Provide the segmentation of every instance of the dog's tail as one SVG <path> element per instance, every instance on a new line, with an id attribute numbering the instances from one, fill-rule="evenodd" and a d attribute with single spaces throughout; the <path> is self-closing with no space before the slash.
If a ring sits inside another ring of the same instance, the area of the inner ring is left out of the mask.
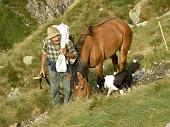
<path id="1" fill-rule="evenodd" d="M 132 73 L 132 74 L 136 72 L 140 67 L 139 61 L 138 61 L 134 59 L 129 65 L 128 70 L 128 71 Z"/>

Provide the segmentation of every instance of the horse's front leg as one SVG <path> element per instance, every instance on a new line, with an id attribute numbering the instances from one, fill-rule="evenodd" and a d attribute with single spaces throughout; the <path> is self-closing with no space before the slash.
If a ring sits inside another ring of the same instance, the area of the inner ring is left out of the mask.
<path id="1" fill-rule="evenodd" d="M 125 67 L 127 59 L 128 50 L 125 50 L 121 49 L 120 52 L 120 59 L 118 67 L 119 68 L 119 72 L 123 71 Z"/>
<path id="2" fill-rule="evenodd" d="M 95 67 L 96 71 L 97 79 L 97 84 L 99 85 L 99 89 L 102 90 L 104 87 L 104 82 L 103 69 L 103 63 L 100 64 Z"/>
<path id="3" fill-rule="evenodd" d="M 118 71 L 118 58 L 116 54 L 112 55 L 114 56 L 111 56 L 113 67 L 114 74 L 116 74 Z"/>

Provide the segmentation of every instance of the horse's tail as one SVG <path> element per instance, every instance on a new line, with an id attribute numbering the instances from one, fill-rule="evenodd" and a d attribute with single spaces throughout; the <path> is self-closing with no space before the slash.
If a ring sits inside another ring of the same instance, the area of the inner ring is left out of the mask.
<path id="1" fill-rule="evenodd" d="M 128 68 L 128 71 L 131 73 L 135 73 L 140 67 L 139 61 L 138 61 L 134 59 L 130 64 Z"/>

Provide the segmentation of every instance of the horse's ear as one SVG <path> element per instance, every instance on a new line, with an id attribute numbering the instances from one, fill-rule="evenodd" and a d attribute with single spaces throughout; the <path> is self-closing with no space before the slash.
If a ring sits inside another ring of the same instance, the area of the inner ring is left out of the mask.
<path id="1" fill-rule="evenodd" d="M 83 78 L 82 74 L 79 72 L 77 72 L 77 74 L 78 80 L 82 80 Z"/>

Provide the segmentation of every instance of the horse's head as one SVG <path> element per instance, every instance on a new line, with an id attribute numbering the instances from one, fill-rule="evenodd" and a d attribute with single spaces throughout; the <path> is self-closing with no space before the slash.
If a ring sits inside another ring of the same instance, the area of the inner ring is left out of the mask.
<path id="1" fill-rule="evenodd" d="M 78 98 L 82 100 L 90 96 L 91 92 L 91 86 L 88 82 L 85 76 L 84 78 L 80 72 L 77 72 L 77 76 L 78 82 L 74 84 L 73 89 L 73 93 L 74 93 L 76 98 Z"/>
<path id="2" fill-rule="evenodd" d="M 71 71 L 72 69 L 71 74 L 71 82 L 70 82 L 72 87 L 78 83 L 79 82 L 77 72 L 79 72 L 83 77 L 87 79 L 89 69 L 87 64 L 83 63 L 79 56 L 76 58 L 76 60 L 72 66 L 71 67 Z"/>

